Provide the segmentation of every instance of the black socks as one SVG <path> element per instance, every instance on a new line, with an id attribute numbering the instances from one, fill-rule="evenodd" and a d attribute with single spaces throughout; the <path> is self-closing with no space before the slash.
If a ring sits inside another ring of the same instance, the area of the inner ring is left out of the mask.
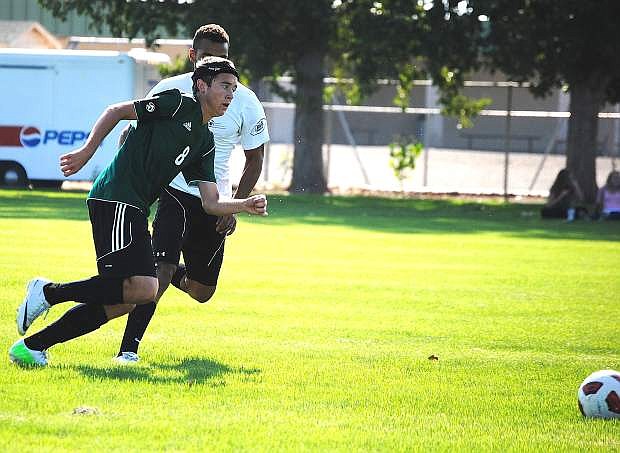
<path id="1" fill-rule="evenodd" d="M 97 329 L 108 321 L 103 305 L 96 305 L 80 304 L 70 309 L 58 320 L 41 331 L 23 340 L 28 348 L 39 351 L 47 349 L 55 344 L 62 343 L 85 334 L 93 331 Z"/>
<path id="2" fill-rule="evenodd" d="M 138 353 L 139 344 L 142 339 L 147 328 L 156 310 L 157 303 L 153 301 L 147 304 L 137 305 L 133 311 L 129 313 L 123 338 L 120 346 L 119 355 L 123 352 L 131 352 Z M 181 287 L 181 282 L 186 273 L 186 269 L 184 264 L 180 263 L 177 268 L 171 279 L 171 284 L 177 288 L 183 291 Z"/>
<path id="3" fill-rule="evenodd" d="M 123 352 L 132 352 L 137 353 L 139 344 L 156 309 L 156 302 L 149 302 L 151 303 L 136 306 L 134 310 L 129 314 L 124 334 L 120 348 L 119 355 Z"/>
<path id="4" fill-rule="evenodd" d="M 99 276 L 95 276 L 89 279 L 65 283 L 54 283 L 46 285 L 43 290 L 46 299 L 51 306 L 62 302 L 73 301 L 87 304 L 104 305 L 114 305 L 123 303 L 123 278 L 103 278 Z"/>

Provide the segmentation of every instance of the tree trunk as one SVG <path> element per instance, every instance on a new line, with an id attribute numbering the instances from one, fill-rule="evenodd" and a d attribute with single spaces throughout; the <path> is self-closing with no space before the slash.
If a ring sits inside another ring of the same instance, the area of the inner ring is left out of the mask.
<path id="1" fill-rule="evenodd" d="M 605 91 L 608 80 L 604 77 L 591 76 L 588 79 L 570 84 L 570 110 L 571 114 L 568 125 L 567 154 L 566 167 L 577 180 L 587 203 L 594 203 L 597 189 L 596 178 L 596 157 L 598 146 L 598 113 L 603 104 L 605 97 Z"/>
<path id="2" fill-rule="evenodd" d="M 289 191 L 299 193 L 325 193 L 327 186 L 323 169 L 323 157 L 322 153 L 323 135 L 323 89 L 324 65 L 325 57 L 320 51 L 312 50 L 302 56 L 296 65 L 296 104 L 294 126 L 294 154 L 292 180 Z"/>

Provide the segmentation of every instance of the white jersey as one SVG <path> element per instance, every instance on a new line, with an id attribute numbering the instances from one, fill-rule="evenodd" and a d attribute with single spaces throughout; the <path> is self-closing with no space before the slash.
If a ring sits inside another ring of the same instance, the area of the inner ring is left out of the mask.
<path id="1" fill-rule="evenodd" d="M 232 198 L 232 185 L 230 179 L 229 163 L 231 154 L 236 145 L 240 143 L 244 150 L 254 149 L 269 141 L 268 129 L 264 109 L 253 91 L 239 83 L 233 99 L 223 116 L 215 117 L 209 121 L 208 126 L 213 134 L 216 148 L 214 169 L 219 193 L 221 198 Z M 155 93 L 174 88 L 187 93 L 192 93 L 191 72 L 162 80 L 150 90 L 146 97 L 150 97 Z M 197 187 L 189 187 L 182 174 L 178 174 L 169 185 L 174 188 L 199 197 L 199 191 Z"/>

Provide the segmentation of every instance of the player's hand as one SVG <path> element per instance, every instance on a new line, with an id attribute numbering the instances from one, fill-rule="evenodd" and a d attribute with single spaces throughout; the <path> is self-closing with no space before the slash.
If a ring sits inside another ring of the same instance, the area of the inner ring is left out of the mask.
<path id="1" fill-rule="evenodd" d="M 267 210 L 267 200 L 265 195 L 255 195 L 250 197 L 246 199 L 244 205 L 246 208 L 246 212 L 256 215 L 266 216 L 268 215 Z"/>
<path id="2" fill-rule="evenodd" d="M 92 155 L 84 146 L 66 154 L 60 156 L 60 168 L 64 176 L 69 176 L 74 174 L 78 172 L 88 161 Z"/>
<path id="3" fill-rule="evenodd" d="M 229 215 L 227 216 L 221 216 L 217 218 L 215 229 L 220 234 L 232 235 L 236 228 L 236 223 L 237 221 L 235 215 Z"/>

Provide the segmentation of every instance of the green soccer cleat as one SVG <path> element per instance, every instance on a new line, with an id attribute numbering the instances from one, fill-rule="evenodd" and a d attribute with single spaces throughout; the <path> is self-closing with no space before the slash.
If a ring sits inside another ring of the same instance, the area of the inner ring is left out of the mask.
<path id="1" fill-rule="evenodd" d="M 47 351 L 38 351 L 30 349 L 26 346 L 23 339 L 20 339 L 9 348 L 9 358 L 12 363 L 23 366 L 39 366 L 43 367 L 48 365 L 48 356 Z"/>

